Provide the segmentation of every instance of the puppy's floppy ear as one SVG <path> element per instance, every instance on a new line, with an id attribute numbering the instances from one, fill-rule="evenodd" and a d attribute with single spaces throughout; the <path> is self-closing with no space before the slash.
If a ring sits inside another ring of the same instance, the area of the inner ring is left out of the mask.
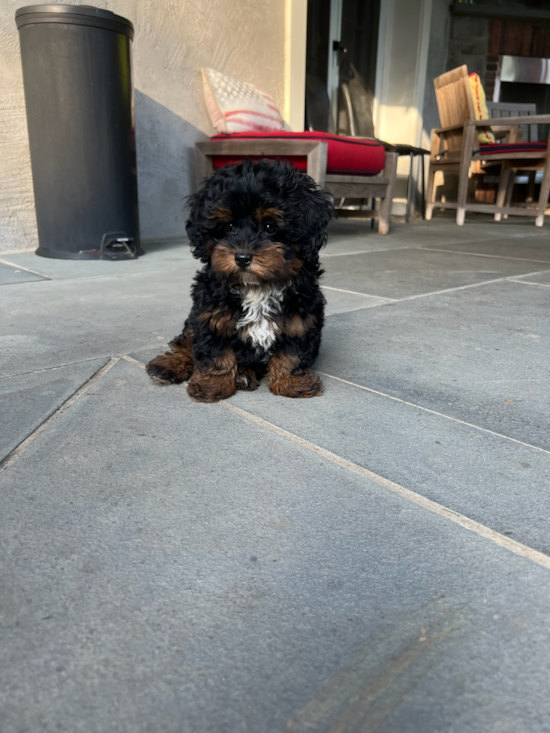
<path id="1" fill-rule="evenodd" d="M 333 216 L 334 208 L 330 195 L 321 189 L 311 177 L 299 171 L 295 171 L 296 182 L 294 195 L 296 202 L 297 211 L 303 231 L 301 242 L 302 249 L 307 257 L 315 257 L 321 248 L 326 244 L 328 233 L 328 225 Z"/>
<path id="2" fill-rule="evenodd" d="M 208 229 L 207 225 L 208 221 L 205 209 L 206 199 L 206 189 L 204 186 L 199 192 L 188 197 L 187 201 L 187 205 L 189 212 L 189 218 L 186 223 L 186 229 L 190 242 L 190 248 L 193 256 L 203 262 L 207 262 L 208 256 L 206 249 L 206 245 L 208 238 Z"/>

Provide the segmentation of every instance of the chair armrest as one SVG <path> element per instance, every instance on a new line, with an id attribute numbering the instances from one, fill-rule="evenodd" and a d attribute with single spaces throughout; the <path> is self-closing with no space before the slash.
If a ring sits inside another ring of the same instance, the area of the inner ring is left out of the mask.
<path id="1" fill-rule="evenodd" d="M 472 125 L 477 127 L 482 126 L 490 126 L 494 123 L 496 127 L 511 126 L 541 124 L 550 124 L 550 115 L 534 115 L 530 116 L 507 117 L 503 118 L 494 118 L 487 120 L 470 120 L 463 123 L 466 125 Z M 501 124 L 502 121 L 504 125 Z"/>
<path id="2" fill-rule="evenodd" d="M 246 156 L 272 155 L 283 156 L 287 155 L 298 156 L 306 156 L 320 144 L 319 141 L 288 139 L 263 139 L 241 140 L 228 138 L 221 140 L 212 140 L 196 143 L 196 147 L 207 156 L 227 155 Z"/>
<path id="3" fill-rule="evenodd" d="M 446 127 L 438 128 L 433 129 L 432 132 L 439 135 L 440 134 L 444 134 L 444 133 L 463 129 L 465 124 L 469 121 L 465 121 L 464 123 L 450 126 Z"/>
<path id="4" fill-rule="evenodd" d="M 212 157 L 220 155 L 250 157 L 277 157 L 298 156 L 307 158 L 307 173 L 322 187 L 325 182 L 328 145 L 324 142 L 308 140 L 284 139 L 266 139 L 243 140 L 229 139 L 204 141 L 196 143 L 196 148 L 203 160 L 199 162 L 198 171 L 201 176 L 209 175 L 212 170 Z"/>

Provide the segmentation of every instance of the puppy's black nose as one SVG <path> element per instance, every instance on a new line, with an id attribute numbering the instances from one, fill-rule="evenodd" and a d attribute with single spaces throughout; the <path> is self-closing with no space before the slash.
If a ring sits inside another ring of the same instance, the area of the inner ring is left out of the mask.
<path id="1" fill-rule="evenodd" d="M 246 268 L 250 264 L 252 260 L 252 255 L 245 252 L 235 253 L 235 260 L 238 266 L 242 268 Z"/>

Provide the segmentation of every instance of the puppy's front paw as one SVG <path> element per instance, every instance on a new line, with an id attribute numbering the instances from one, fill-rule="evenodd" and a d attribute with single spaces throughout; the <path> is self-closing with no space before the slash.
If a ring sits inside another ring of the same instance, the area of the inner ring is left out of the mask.
<path id="1" fill-rule="evenodd" d="M 305 372 L 282 376 L 277 379 L 270 380 L 269 387 L 274 394 L 295 398 L 309 398 L 321 395 L 323 391 L 322 380 L 311 372 L 306 370 Z"/>
<path id="2" fill-rule="evenodd" d="M 235 380 L 233 375 L 206 375 L 196 371 L 191 378 L 187 390 L 189 395 L 194 401 L 208 403 L 216 402 L 229 397 L 235 394 L 236 388 Z"/>
<path id="3" fill-rule="evenodd" d="M 192 361 L 179 353 L 166 353 L 168 354 L 158 356 L 146 365 L 146 369 L 150 377 L 156 382 L 164 385 L 173 383 L 178 384 L 188 379 L 191 375 L 193 368 Z"/>

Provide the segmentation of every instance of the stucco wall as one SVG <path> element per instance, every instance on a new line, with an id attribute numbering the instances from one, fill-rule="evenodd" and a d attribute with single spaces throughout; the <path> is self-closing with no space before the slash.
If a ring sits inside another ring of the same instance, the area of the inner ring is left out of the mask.
<path id="1" fill-rule="evenodd" d="M 70 4 L 92 4 L 115 12 L 131 20 L 135 26 L 134 55 L 134 75 L 136 94 L 136 126 L 141 230 L 143 239 L 178 237 L 184 232 L 183 198 L 191 191 L 193 171 L 192 147 L 194 142 L 214 133 L 203 103 L 200 70 L 201 66 L 210 66 L 243 80 L 249 81 L 273 95 L 282 109 L 284 78 L 284 3 L 279 0 L 97 0 Z M 37 247 L 37 238 L 18 39 L 14 18 L 16 8 L 33 3 L 19 0 L 0 0 L 0 251 Z"/>

